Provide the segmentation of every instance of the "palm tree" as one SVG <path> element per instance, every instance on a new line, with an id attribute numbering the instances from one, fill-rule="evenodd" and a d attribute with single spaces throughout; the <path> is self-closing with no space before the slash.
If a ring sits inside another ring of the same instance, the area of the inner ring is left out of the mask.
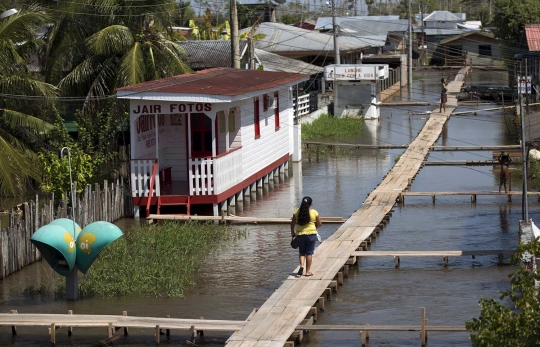
<path id="1" fill-rule="evenodd" d="M 40 111 L 36 101 L 44 99 L 54 99 L 56 95 L 56 88 L 36 78 L 31 72 L 28 66 L 30 61 L 35 58 L 39 41 L 36 37 L 36 32 L 50 20 L 44 9 L 34 5 L 30 5 L 7 17 L 0 19 L 0 82 L 0 194 L 13 196 L 24 193 L 28 179 L 40 180 L 40 169 L 36 164 L 36 152 L 43 144 L 43 140 L 48 130 L 52 128 L 50 124 L 38 117 Z M 9 9 L 9 3 L 0 1 L 0 14 Z"/>
<path id="2" fill-rule="evenodd" d="M 184 50 L 177 44 L 172 31 L 172 14 L 177 5 L 171 0 L 152 0 L 136 1 L 110 0 L 101 1 L 87 0 L 73 10 L 73 14 L 62 14 L 47 38 L 49 46 L 48 55 L 48 75 L 52 82 L 61 75 L 58 86 L 64 96 L 80 96 L 85 98 L 84 111 L 93 110 L 102 105 L 114 92 L 116 88 L 146 81 L 190 72 Z M 64 28 L 76 28 L 74 33 L 67 33 Z"/>

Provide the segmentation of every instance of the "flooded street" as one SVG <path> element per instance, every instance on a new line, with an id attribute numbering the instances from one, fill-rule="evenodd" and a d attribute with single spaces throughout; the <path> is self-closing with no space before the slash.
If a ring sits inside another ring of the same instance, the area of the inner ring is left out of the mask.
<path id="1" fill-rule="evenodd" d="M 4 313 L 16 308 L 19 313 L 65 313 L 120 314 L 127 309 L 129 315 L 170 317 L 245 320 L 255 307 L 259 307 L 297 266 L 297 251 L 290 248 L 290 229 L 288 225 L 247 225 L 247 237 L 224 247 L 209 257 L 205 267 L 195 276 L 196 284 L 185 293 L 185 298 L 124 297 L 113 299 L 83 299 L 73 303 L 55 299 L 53 294 L 32 298 L 24 296 L 22 292 L 28 285 L 54 287 L 58 279 L 43 261 L 32 265 L 0 282 L 0 300 Z M 425 307 L 429 325 L 460 325 L 479 314 L 478 299 L 498 297 L 498 292 L 509 287 L 508 276 L 513 267 L 497 265 L 497 256 L 482 256 L 475 259 L 450 257 L 448 268 L 443 267 L 443 258 L 401 258 L 401 269 L 395 269 L 393 259 L 388 257 L 362 259 L 357 267 L 353 267 L 337 294 L 319 317 L 318 324 L 420 325 L 421 307 Z M 469 196 L 443 196 L 433 204 L 430 197 L 408 197 L 403 207 L 396 205 L 390 221 L 373 244 L 370 250 L 461 250 L 514 249 L 518 241 L 518 221 L 521 216 L 521 198 L 515 197 L 511 203 L 503 196 L 478 196 L 477 204 L 471 204 Z M 310 163 L 306 154 L 302 163 L 293 165 L 294 175 L 267 194 L 246 206 L 237 215 L 269 217 L 288 217 L 306 194 L 313 198 L 313 207 L 323 216 L 340 216 L 348 219 L 392 167 L 395 159 L 403 150 L 381 150 L 355 150 L 350 156 L 313 158 Z M 514 131 L 510 112 L 491 111 L 459 117 L 451 117 L 437 145 L 492 145 L 515 144 L 509 131 Z M 421 169 L 412 186 L 412 191 L 451 191 L 498 190 L 498 175 L 491 166 L 427 166 Z M 408 115 L 412 112 L 432 110 L 434 106 L 382 107 L 380 121 L 366 121 L 366 129 L 360 138 L 343 141 L 350 143 L 381 144 L 410 144 L 424 124 L 426 115 Z M 17 339 L 12 339 L 10 327 L 0 327 L 0 346 L 49 346 L 47 330 L 19 327 Z M 358 332 L 312 332 L 302 345 L 310 347 L 361 345 Z M 422 73 L 430 78 L 424 81 L 414 81 L 410 101 L 438 101 L 440 76 L 448 76 L 447 72 Z M 70 339 L 64 329 L 57 332 L 58 345 L 87 346 L 95 345 L 107 335 L 104 329 L 76 329 Z M 420 346 L 418 332 L 372 333 L 369 346 Z M 429 346 L 471 346 L 467 333 L 429 333 Z M 427 160 L 491 160 L 491 151 L 465 152 L 431 152 Z M 151 332 L 132 329 L 128 338 L 116 340 L 115 345 L 134 346 L 155 343 Z M 503 80 L 505 75 L 475 70 L 466 83 L 496 78 Z M 212 333 L 207 338 L 208 346 L 221 346 L 229 335 Z M 172 345 L 184 345 L 189 333 L 172 331 Z M 324 240 L 337 229 L 337 225 L 325 224 L 318 230 Z M 530 218 L 538 219 L 538 203 L 535 199 L 530 202 Z M 133 220 L 122 220 L 117 223 L 125 232 L 134 224 Z M 459 106 L 457 111 L 467 111 L 477 106 Z M 513 190 L 519 190 L 522 183 L 513 181 Z M 407 101 L 406 89 L 401 95 Z M 481 104 L 478 108 L 494 107 Z M 400 100 L 398 92 L 393 100 Z"/>

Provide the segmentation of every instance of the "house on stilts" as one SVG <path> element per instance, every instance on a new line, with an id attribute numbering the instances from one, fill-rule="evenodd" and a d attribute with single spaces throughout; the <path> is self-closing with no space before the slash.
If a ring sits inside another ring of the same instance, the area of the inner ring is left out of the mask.
<path id="1" fill-rule="evenodd" d="M 119 88 L 116 95 L 121 99 L 129 99 L 131 160 L 131 190 L 135 216 L 139 217 L 142 213 L 209 214 L 217 215 L 229 205 L 242 200 L 244 195 L 266 183 L 276 175 L 283 174 L 292 156 L 300 156 L 299 125 L 293 125 L 292 87 L 309 79 L 308 75 L 292 73 L 251 70 L 239 70 L 231 68 L 214 68 L 191 74 L 181 75 Z"/>

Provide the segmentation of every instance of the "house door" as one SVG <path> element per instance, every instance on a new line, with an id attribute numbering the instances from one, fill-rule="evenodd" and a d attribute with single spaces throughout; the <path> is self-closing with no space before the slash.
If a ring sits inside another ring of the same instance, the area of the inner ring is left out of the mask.
<path id="1" fill-rule="evenodd" d="M 205 157 L 212 156 L 212 120 L 207 116 L 203 113 L 190 113 L 191 121 L 191 157 Z"/>

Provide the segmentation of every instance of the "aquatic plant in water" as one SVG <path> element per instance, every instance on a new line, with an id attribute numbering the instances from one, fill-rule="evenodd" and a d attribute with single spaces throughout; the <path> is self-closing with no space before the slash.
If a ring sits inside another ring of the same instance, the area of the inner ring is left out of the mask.
<path id="1" fill-rule="evenodd" d="M 362 118 L 356 117 L 332 117 L 326 114 L 322 114 L 320 117 L 309 124 L 302 124 L 301 129 L 302 141 L 313 140 L 343 139 L 355 137 L 361 134 L 364 126 L 364 122 Z"/>
<path id="2" fill-rule="evenodd" d="M 235 240 L 245 232 L 227 226 L 210 223 L 186 223 L 166 222 L 160 225 L 148 225 L 134 228 L 104 250 L 86 275 L 79 278 L 79 295 L 83 297 L 88 296 L 111 297 L 125 295 L 159 296 L 168 297 L 182 297 L 185 288 L 193 283 L 193 275 L 204 263 L 206 257 L 222 245 Z M 60 297 L 64 292 L 65 281 L 54 292 Z"/>

